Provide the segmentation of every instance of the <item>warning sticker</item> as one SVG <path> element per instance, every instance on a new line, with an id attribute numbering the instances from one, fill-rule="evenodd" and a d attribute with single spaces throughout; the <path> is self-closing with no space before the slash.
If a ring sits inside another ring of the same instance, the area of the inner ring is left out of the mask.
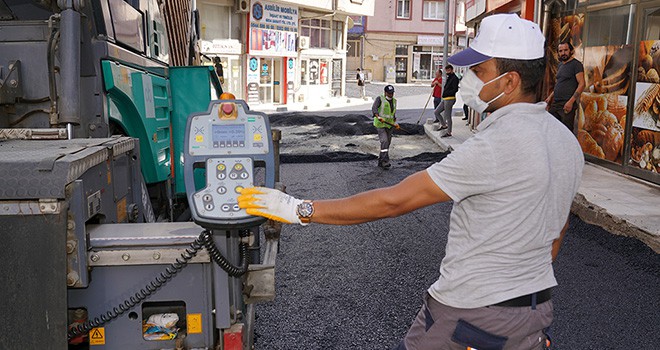
<path id="1" fill-rule="evenodd" d="M 98 328 L 94 328 L 90 330 L 89 335 L 90 345 L 105 345 L 105 329 L 102 327 Z"/>
<path id="2" fill-rule="evenodd" d="M 203 314 L 200 313 L 196 314 L 187 314 L 187 333 L 190 334 L 197 334 L 202 333 L 202 315 Z"/>

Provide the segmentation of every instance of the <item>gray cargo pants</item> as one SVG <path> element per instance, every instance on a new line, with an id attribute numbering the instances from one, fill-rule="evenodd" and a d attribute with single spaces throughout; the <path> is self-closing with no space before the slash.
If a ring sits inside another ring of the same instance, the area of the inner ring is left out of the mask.
<path id="1" fill-rule="evenodd" d="M 393 132 L 392 128 L 377 128 L 378 138 L 379 136 L 380 145 L 379 162 L 389 162 L 389 149 L 391 142 Z"/>
<path id="2" fill-rule="evenodd" d="M 395 350 L 464 350 L 471 348 L 477 349 L 526 350 L 544 350 L 547 337 L 545 330 L 551 325 L 553 318 L 553 306 L 552 299 L 536 306 L 536 310 L 529 307 L 512 307 L 490 306 L 473 309 L 460 309 L 447 306 L 438 302 L 426 293 L 424 304 L 410 328 L 404 339 Z"/>

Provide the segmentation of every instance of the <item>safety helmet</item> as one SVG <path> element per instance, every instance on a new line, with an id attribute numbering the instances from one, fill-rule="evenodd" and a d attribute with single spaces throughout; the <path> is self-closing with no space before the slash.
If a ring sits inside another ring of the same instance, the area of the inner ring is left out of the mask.
<path id="1" fill-rule="evenodd" d="M 384 88 L 384 92 L 387 93 L 394 93 L 394 87 L 391 85 L 386 85 Z"/>

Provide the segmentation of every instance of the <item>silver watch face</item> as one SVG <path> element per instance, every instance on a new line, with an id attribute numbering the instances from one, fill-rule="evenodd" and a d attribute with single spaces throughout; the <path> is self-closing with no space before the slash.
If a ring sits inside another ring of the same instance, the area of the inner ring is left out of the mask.
<path id="1" fill-rule="evenodd" d="M 313 206 L 311 202 L 302 202 L 304 203 L 300 203 L 297 207 L 297 213 L 300 217 L 304 218 L 308 218 L 312 216 L 314 210 Z"/>

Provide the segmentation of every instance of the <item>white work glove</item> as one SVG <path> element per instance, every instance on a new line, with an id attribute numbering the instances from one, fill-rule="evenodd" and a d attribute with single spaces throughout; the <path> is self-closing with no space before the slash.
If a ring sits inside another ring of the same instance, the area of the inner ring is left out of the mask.
<path id="1" fill-rule="evenodd" d="M 243 189 L 238 197 L 238 204 L 240 208 L 245 209 L 248 214 L 256 216 L 261 216 L 273 220 L 286 223 L 302 224 L 297 214 L 297 206 L 304 201 L 297 199 L 289 195 L 278 190 L 264 187 L 252 187 Z"/>

